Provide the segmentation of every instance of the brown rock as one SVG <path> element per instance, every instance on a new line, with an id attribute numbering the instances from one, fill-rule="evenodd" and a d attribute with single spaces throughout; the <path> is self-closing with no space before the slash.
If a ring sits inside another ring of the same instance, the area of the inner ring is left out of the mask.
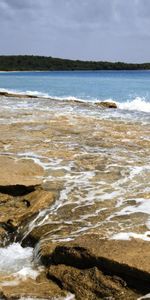
<path id="1" fill-rule="evenodd" d="M 149 292 L 150 276 L 150 243 L 140 240 L 122 241 L 118 240 L 100 240 L 98 235 L 87 235 L 77 238 L 76 241 L 57 244 L 53 243 L 46 243 L 41 246 L 40 253 L 42 262 L 46 265 L 55 264 L 55 265 L 62 264 L 76 268 L 81 269 L 89 269 L 95 267 L 99 269 L 105 274 L 112 276 L 118 276 L 127 282 L 127 286 L 131 286 L 141 292 Z"/>
<path id="2" fill-rule="evenodd" d="M 0 247 L 4 246 L 3 245 L 7 240 L 8 234 L 6 230 L 4 228 L 0 227 Z"/>
<path id="3" fill-rule="evenodd" d="M 107 108 L 111 108 L 116 109 L 117 107 L 116 103 L 114 102 L 105 101 L 103 102 L 96 103 L 96 105 L 102 107 Z"/>
<path id="4" fill-rule="evenodd" d="M 5 92 L 0 92 L 0 96 L 9 97 L 14 98 L 18 97 L 16 98 L 38 98 L 38 96 L 34 96 L 25 94 L 21 94 L 15 93 L 17 94 L 13 93 Z"/>
<path id="5" fill-rule="evenodd" d="M 77 300 L 81 300 L 86 299 L 86 300 L 107 299 L 118 300 L 122 299 L 126 300 L 127 298 L 132 300 L 137 299 L 137 294 L 132 291 L 126 287 L 126 283 L 118 277 L 111 277 L 103 274 L 99 269 L 95 267 L 88 269 L 81 270 L 73 267 L 62 265 L 56 266 L 50 266 L 48 273 L 49 278 L 57 282 L 60 286 L 74 294 Z"/>
<path id="6" fill-rule="evenodd" d="M 10 157 L 2 156 L 0 156 L 0 164 L 1 168 L 0 179 L 0 185 L 2 186 L 17 185 L 15 184 L 22 185 L 27 185 L 25 186 L 32 185 L 37 185 L 42 183 L 42 179 L 44 174 L 44 171 L 42 167 L 34 163 L 34 161 L 30 159 L 24 159 L 16 160 Z"/>
<path id="7" fill-rule="evenodd" d="M 1 229 L 0 234 L 1 240 L 0 244 L 4 242 L 4 237 L 9 237 L 9 240 L 13 240 L 14 236 L 18 235 L 18 229 L 20 226 L 24 227 L 30 220 L 33 216 L 37 215 L 40 210 L 48 208 L 56 199 L 57 193 L 43 190 L 41 186 L 29 186 L 27 187 L 18 185 L 16 186 L 4 186 L 0 187 L 0 203 L 1 207 L 0 216 L 0 227 Z M 20 230 L 19 229 L 21 235 L 21 228 Z"/>
<path id="8" fill-rule="evenodd" d="M 11 280 L 10 282 L 10 286 L 9 284 L 5 286 L 3 284 L 0 288 L 0 295 L 1 299 L 5 299 L 9 300 L 16 299 L 21 299 L 22 297 L 29 298 L 39 298 L 44 300 L 45 299 L 54 299 L 54 297 L 58 297 L 58 298 L 66 296 L 66 292 L 61 290 L 58 285 L 51 281 L 47 279 L 44 272 L 43 271 L 36 279 L 36 280 L 30 278 L 20 282 L 18 285 L 11 285 Z"/>
<path id="9" fill-rule="evenodd" d="M 40 239 L 46 237 L 48 234 L 49 236 L 50 231 L 56 228 L 57 225 L 55 224 L 46 224 L 44 225 L 38 226 L 36 227 L 30 232 L 29 233 L 22 242 L 22 246 L 30 246 L 34 247 L 37 242 L 39 242 Z"/>

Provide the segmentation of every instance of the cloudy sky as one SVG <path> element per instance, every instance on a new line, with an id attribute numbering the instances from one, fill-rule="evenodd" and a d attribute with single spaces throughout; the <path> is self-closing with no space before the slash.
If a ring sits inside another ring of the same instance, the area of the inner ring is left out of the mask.
<path id="1" fill-rule="evenodd" d="M 76 59 L 103 60 L 137 62 L 143 62 L 150 61 L 150 0 L 0 0 L 0 54 L 33 54 Z"/>

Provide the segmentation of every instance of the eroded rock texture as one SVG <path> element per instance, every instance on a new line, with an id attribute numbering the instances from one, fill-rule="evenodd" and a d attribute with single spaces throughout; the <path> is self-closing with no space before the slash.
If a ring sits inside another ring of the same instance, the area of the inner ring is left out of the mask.
<path id="1" fill-rule="evenodd" d="M 102 240 L 96 235 L 87 235 L 77 238 L 75 241 L 66 243 L 45 243 L 41 244 L 40 253 L 42 263 L 48 267 L 48 277 L 56 282 L 61 287 L 75 294 L 77 299 L 137 299 L 138 295 L 145 294 L 149 292 L 150 276 L 150 243 L 139 240 L 126 241 Z"/>

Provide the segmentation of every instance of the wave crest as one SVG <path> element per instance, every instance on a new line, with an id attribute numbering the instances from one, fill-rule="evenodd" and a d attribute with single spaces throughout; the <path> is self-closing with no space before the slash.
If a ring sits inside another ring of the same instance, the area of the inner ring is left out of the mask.
<path id="1" fill-rule="evenodd" d="M 129 101 L 122 103 L 119 102 L 117 103 L 119 108 L 122 109 L 130 110 L 134 111 L 133 110 L 145 112 L 150 112 L 150 102 L 147 102 L 144 98 L 138 97 L 137 97 L 131 101 Z"/>

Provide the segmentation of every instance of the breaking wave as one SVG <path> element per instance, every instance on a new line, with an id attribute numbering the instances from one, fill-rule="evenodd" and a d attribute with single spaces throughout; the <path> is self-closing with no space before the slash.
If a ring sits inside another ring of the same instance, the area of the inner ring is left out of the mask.
<path id="1" fill-rule="evenodd" d="M 122 103 L 118 103 L 118 105 L 120 109 L 133 110 L 145 112 L 150 112 L 150 102 L 146 101 L 145 99 L 140 97 L 137 97 L 131 101 L 129 101 Z"/>
<path id="2" fill-rule="evenodd" d="M 139 111 L 149 113 L 150 111 L 150 102 L 148 101 L 144 98 L 140 97 L 136 97 L 136 98 L 132 100 L 128 100 L 123 102 L 120 102 L 110 98 L 110 99 L 94 99 L 89 98 L 85 99 L 72 96 L 67 96 L 59 97 L 51 95 L 50 95 L 47 93 L 40 92 L 36 91 L 30 91 L 22 92 L 24 91 L 10 90 L 0 88 L 0 93 L 5 93 L 12 94 L 12 93 L 16 95 L 17 98 L 17 95 L 31 96 L 40 98 L 44 98 L 52 100 L 65 101 L 75 101 L 80 102 L 97 103 L 103 101 L 107 101 L 116 103 L 119 109 L 124 110 L 135 111 Z"/>

